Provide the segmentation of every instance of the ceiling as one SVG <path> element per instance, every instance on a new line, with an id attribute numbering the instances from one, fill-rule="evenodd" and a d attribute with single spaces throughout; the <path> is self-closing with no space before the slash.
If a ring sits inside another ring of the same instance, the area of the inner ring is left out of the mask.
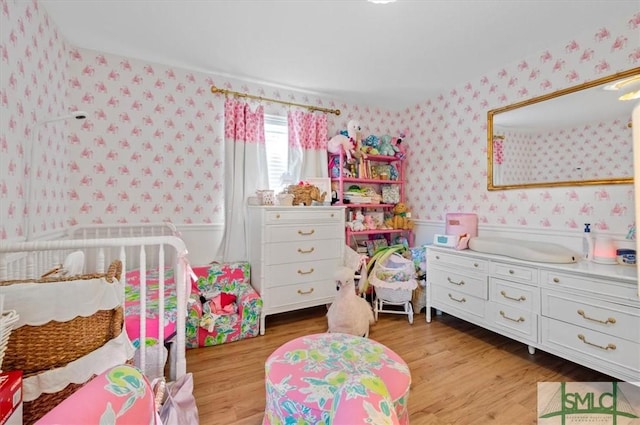
<path id="1" fill-rule="evenodd" d="M 640 0 L 402 0 L 386 5 L 372 4 L 363 0 L 50 0 L 39 0 L 66 39 L 75 46 L 152 62 L 328 96 L 355 103 L 394 109 L 411 106 L 448 88 L 461 84 L 548 48 L 560 45 L 585 32 L 593 32 L 609 23 L 619 23 L 640 10 Z"/>

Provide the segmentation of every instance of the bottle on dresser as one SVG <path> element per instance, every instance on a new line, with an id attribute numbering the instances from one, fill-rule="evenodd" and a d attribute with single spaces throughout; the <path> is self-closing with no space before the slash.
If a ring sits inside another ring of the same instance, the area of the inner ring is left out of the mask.
<path id="1" fill-rule="evenodd" d="M 591 261 L 593 256 L 593 246 L 594 244 L 592 234 L 591 235 L 590 223 L 585 223 L 583 238 L 583 259 Z"/>

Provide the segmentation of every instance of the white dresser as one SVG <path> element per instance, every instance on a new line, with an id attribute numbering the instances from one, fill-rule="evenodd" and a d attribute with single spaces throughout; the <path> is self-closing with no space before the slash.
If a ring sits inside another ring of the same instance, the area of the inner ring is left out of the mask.
<path id="1" fill-rule="evenodd" d="M 537 348 L 625 381 L 640 382 L 640 302 L 638 295 L 636 267 L 613 265 L 601 265 L 589 262 L 566 264 L 536 263 L 466 250 L 458 251 L 448 248 L 429 246 L 427 250 L 427 321 L 431 322 L 431 308 L 442 311 L 527 344 L 531 353 Z"/>
<path id="2" fill-rule="evenodd" d="M 260 333 L 265 334 L 265 316 L 272 314 L 325 304 L 332 302 L 336 292 L 334 277 L 336 267 L 343 264 L 345 241 L 345 213 L 343 207 L 314 207 L 248 206 L 248 248 L 251 267 L 251 284 L 261 295 L 263 302 L 260 326 Z"/>

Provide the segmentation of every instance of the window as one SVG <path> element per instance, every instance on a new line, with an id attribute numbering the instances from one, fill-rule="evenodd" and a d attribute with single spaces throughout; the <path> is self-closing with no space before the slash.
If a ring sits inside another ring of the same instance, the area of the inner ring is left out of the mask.
<path id="1" fill-rule="evenodd" d="M 267 162 L 268 168 L 269 188 L 278 193 L 286 186 L 292 183 L 288 168 L 289 160 L 288 137 L 288 123 L 286 117 L 265 114 L 265 138 Z"/>

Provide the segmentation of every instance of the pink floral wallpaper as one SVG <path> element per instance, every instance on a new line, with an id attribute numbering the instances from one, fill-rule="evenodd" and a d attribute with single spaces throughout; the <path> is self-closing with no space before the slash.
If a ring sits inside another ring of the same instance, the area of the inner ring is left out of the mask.
<path id="1" fill-rule="evenodd" d="M 442 94 L 405 110 L 401 116 L 402 124 L 412 129 L 412 136 L 408 141 L 414 152 L 408 164 L 408 170 L 412 178 L 408 184 L 409 204 L 418 218 L 443 221 L 446 212 L 477 212 L 481 224 L 504 225 L 567 230 L 574 229 L 579 230 L 584 222 L 591 222 L 595 230 L 625 233 L 634 219 L 633 185 L 622 185 L 498 191 L 488 192 L 486 188 L 486 115 L 487 111 L 640 65 L 640 11 L 624 21 L 613 25 L 600 27 L 569 40 L 559 40 L 559 44 L 543 51 L 531 54 L 512 64 L 500 64 L 496 69 L 458 86 L 446 89 Z"/>
<path id="2" fill-rule="evenodd" d="M 594 122 L 562 130 L 550 131 L 535 138 L 532 148 L 532 177 L 537 181 L 548 181 L 548 175 L 555 179 L 567 180 L 623 177 L 633 175 L 633 144 L 631 128 L 627 125 L 630 121 L 630 117 L 623 118 L 605 122 Z M 553 148 L 545 148 L 549 142 Z"/>
<path id="3" fill-rule="evenodd" d="M 504 150 L 504 166 L 502 172 L 502 184 L 515 184 L 529 182 L 568 181 L 591 179 L 628 177 L 633 175 L 632 134 L 628 117 L 603 122 L 593 122 L 564 129 L 556 129 L 543 132 L 521 132 L 505 131 L 499 133 L 505 135 Z"/>
<path id="4" fill-rule="evenodd" d="M 0 239 L 25 236 L 27 232 L 26 226 L 28 214 L 38 218 L 31 229 L 33 233 L 44 232 L 64 228 L 69 214 L 66 190 L 69 184 L 67 156 L 69 147 L 66 138 L 64 122 L 37 125 L 36 123 L 54 117 L 65 115 L 69 112 L 68 88 L 69 70 L 69 48 L 61 37 L 56 26 L 43 12 L 37 2 L 1 0 L 0 25 L 1 29 L 0 48 L 0 102 L 1 106 L 0 119 Z M 32 205 L 27 204 L 30 170 L 33 165 L 34 172 L 33 198 L 38 201 Z M 36 144 L 32 166 L 30 159 L 32 142 Z"/>
<path id="5" fill-rule="evenodd" d="M 26 194 L 30 163 L 26 150 L 35 128 L 38 142 L 34 162 L 36 203 L 32 212 L 35 234 L 55 230 L 75 224 L 154 221 L 169 220 L 177 224 L 222 222 L 223 198 L 223 96 L 210 94 L 210 84 L 258 95 L 340 109 L 341 116 L 327 115 L 330 136 L 345 128 L 349 120 L 358 119 L 365 134 L 404 134 L 407 150 L 408 202 L 416 219 L 442 221 L 447 211 L 472 211 L 479 214 L 481 223 L 572 230 L 588 219 L 597 229 L 623 233 L 633 218 L 633 190 L 632 185 L 492 192 L 486 190 L 486 111 L 637 65 L 640 61 L 639 37 L 640 13 L 617 25 L 599 28 L 510 64 L 498 64 L 495 70 L 451 88 L 443 87 L 442 94 L 400 111 L 390 111 L 380 107 L 355 104 L 318 95 L 266 86 L 70 46 L 59 34 L 58 30 L 35 0 L 27 2 L 2 1 L 0 53 L 2 117 L 0 188 L 0 239 L 23 237 L 27 218 Z M 83 121 L 71 120 L 36 126 L 36 122 L 75 110 L 87 111 L 88 117 Z M 265 112 L 285 115 L 288 107 L 265 101 Z"/>

